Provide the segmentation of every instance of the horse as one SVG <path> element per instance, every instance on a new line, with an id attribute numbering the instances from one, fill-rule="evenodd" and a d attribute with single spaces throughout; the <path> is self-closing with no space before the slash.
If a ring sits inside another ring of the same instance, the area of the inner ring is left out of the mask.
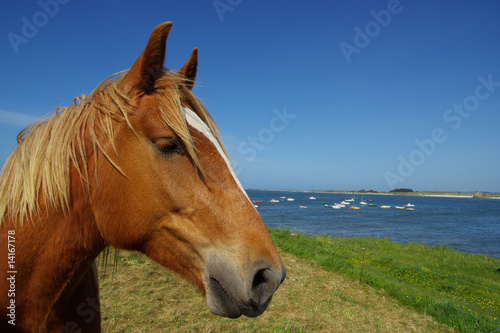
<path id="1" fill-rule="evenodd" d="M 128 71 L 120 72 L 106 79 L 88 95 L 75 98 L 74 103 L 28 126 L 17 137 L 18 145 L 4 165 L 0 179 L 0 271 L 0 311 L 2 320 L 0 331 L 37 332 L 99 332 L 101 328 L 98 281 L 95 260 L 99 254 L 110 246 L 120 249 L 141 252 L 191 282 L 204 295 L 208 308 L 216 315 L 233 318 L 241 316 L 256 317 L 265 311 L 273 295 L 286 276 L 286 269 L 264 223 L 235 174 L 213 118 L 192 91 L 196 77 L 198 62 L 198 49 L 194 49 L 184 66 L 178 72 L 164 68 L 166 40 L 173 23 L 167 22 L 154 28 L 144 50 Z"/>

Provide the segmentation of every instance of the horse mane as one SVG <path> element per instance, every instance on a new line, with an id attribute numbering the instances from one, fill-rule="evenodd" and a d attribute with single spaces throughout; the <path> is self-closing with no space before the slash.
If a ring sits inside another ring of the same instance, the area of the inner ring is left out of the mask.
<path id="1" fill-rule="evenodd" d="M 134 113 L 133 100 L 118 88 L 122 76 L 113 75 L 104 81 L 87 96 L 83 95 L 74 99 L 74 104 L 67 107 L 57 107 L 53 114 L 40 119 L 22 130 L 17 137 L 18 146 L 4 164 L 0 178 L 0 226 L 8 215 L 16 223 L 23 224 L 24 220 L 29 220 L 40 214 L 39 198 L 41 197 L 45 206 L 69 212 L 71 206 L 70 193 L 70 174 L 71 164 L 75 167 L 84 183 L 89 184 L 88 152 L 101 152 L 117 170 L 126 176 L 111 157 L 110 152 L 105 150 L 103 142 L 110 142 L 115 154 L 113 121 L 126 121 L 131 130 L 135 132 L 129 120 L 129 116 Z M 153 91 L 140 91 L 139 94 L 154 94 L 162 119 L 178 138 L 187 155 L 202 177 L 203 171 L 196 154 L 196 150 L 182 109 L 183 105 L 189 107 L 206 123 L 222 146 L 215 123 L 202 104 L 189 89 L 194 82 L 187 82 L 185 78 L 165 70 L 162 77 L 157 80 Z"/>

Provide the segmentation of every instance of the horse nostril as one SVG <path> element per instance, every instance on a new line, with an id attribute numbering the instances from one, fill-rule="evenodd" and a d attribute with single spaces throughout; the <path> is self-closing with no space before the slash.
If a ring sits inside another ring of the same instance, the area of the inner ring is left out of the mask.
<path id="1" fill-rule="evenodd" d="M 242 313 L 249 317 L 254 317 L 259 315 L 266 309 L 270 302 L 274 293 L 284 278 L 284 272 L 270 268 L 262 268 L 257 270 L 253 277 L 251 287 L 251 293 L 249 303 L 250 308 Z"/>
<path id="2" fill-rule="evenodd" d="M 267 283 L 268 282 L 268 278 L 266 276 L 265 271 L 268 269 L 262 269 L 258 270 L 254 277 L 252 284 L 252 289 L 254 289 L 254 290 L 260 286 Z"/>
<path id="3" fill-rule="evenodd" d="M 255 274 L 253 278 L 252 285 L 252 298 L 256 303 L 261 305 L 269 302 L 274 292 L 280 284 L 281 277 L 273 270 L 269 268 L 265 268 L 263 269 L 259 269 Z"/>

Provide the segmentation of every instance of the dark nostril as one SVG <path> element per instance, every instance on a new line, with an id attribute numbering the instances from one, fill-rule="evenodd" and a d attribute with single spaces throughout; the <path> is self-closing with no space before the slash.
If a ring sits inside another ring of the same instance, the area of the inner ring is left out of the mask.
<path id="1" fill-rule="evenodd" d="M 252 303 L 255 308 L 260 309 L 259 312 L 261 312 L 266 308 L 268 303 L 269 303 L 273 293 L 277 286 L 276 285 L 278 281 L 273 281 L 273 277 L 274 275 L 272 271 L 268 269 L 260 269 L 255 273 L 252 283 Z"/>
<path id="2" fill-rule="evenodd" d="M 255 289 L 264 284 L 268 282 L 268 278 L 267 278 L 265 273 L 266 269 L 260 269 L 255 275 L 252 284 L 252 289 Z"/>
<path id="3" fill-rule="evenodd" d="M 255 275 L 253 276 L 250 301 L 250 309 L 242 314 L 251 317 L 255 317 L 262 313 L 268 306 L 272 298 L 273 294 L 280 284 L 281 280 L 284 276 L 284 272 L 277 271 L 272 268 L 263 268 L 256 271 Z"/>

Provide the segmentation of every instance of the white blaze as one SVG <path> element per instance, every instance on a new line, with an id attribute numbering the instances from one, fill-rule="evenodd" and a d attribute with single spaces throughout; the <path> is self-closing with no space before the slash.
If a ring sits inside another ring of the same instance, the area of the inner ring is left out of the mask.
<path id="1" fill-rule="evenodd" d="M 195 112 L 188 108 L 183 106 L 182 108 L 184 112 L 187 123 L 202 134 L 211 141 L 225 162 L 227 167 L 234 179 L 236 183 L 247 198 L 251 203 L 251 201 L 238 178 L 227 155 L 225 153 L 222 147 L 210 129 L 201 119 Z"/>

